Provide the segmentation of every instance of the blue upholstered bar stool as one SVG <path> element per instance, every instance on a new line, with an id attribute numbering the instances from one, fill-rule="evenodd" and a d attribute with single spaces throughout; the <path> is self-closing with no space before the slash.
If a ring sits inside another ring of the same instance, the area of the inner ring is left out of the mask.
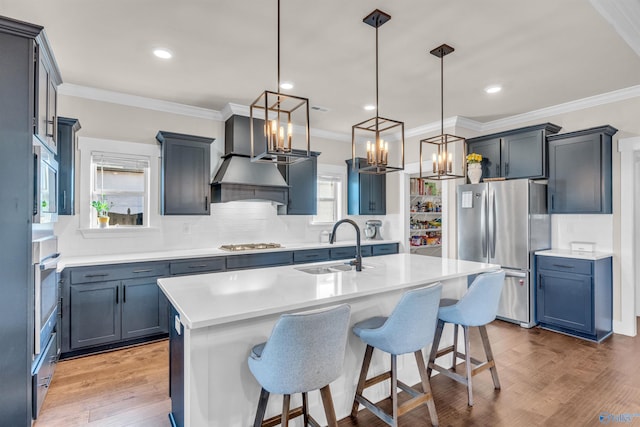
<path id="1" fill-rule="evenodd" d="M 303 415 L 305 425 L 320 426 L 308 413 L 307 392 L 320 389 L 326 417 L 330 427 L 337 427 L 337 421 L 333 405 L 329 384 L 340 376 L 342 370 L 350 318 L 350 305 L 343 304 L 332 308 L 295 314 L 285 314 L 277 321 L 267 342 L 254 346 L 248 360 L 249 368 L 262 387 L 254 427 L 280 425 L 287 427 L 289 419 Z M 282 414 L 263 421 L 270 392 L 284 395 Z M 302 392 L 302 406 L 289 410 L 290 395 Z"/>
<path id="2" fill-rule="evenodd" d="M 424 360 L 421 349 L 431 343 L 433 338 L 437 319 L 438 307 L 443 285 L 439 283 L 430 286 L 406 292 L 398 303 L 389 317 L 373 317 L 358 323 L 353 328 L 354 334 L 367 344 L 365 354 L 352 408 L 351 417 L 356 418 L 360 403 L 390 426 L 397 426 L 398 417 L 425 402 L 428 408 L 432 424 L 437 427 L 438 420 Z M 397 379 L 397 356 L 408 353 L 414 353 L 421 379 L 423 392 L 419 392 Z M 388 414 L 379 406 L 363 396 L 364 389 L 379 383 L 391 379 L 392 414 Z M 369 379 L 367 375 L 374 347 L 391 355 L 391 370 Z M 409 394 L 413 398 L 398 407 L 397 387 Z"/>
<path id="3" fill-rule="evenodd" d="M 485 273 L 477 276 L 470 286 L 465 294 L 459 301 L 451 300 L 443 300 L 440 307 L 438 317 L 439 318 L 434 341 L 429 358 L 428 371 L 429 375 L 435 370 L 467 386 L 468 392 L 468 405 L 473 407 L 472 384 L 472 377 L 486 369 L 490 369 L 495 389 L 500 389 L 500 385 L 497 371 L 485 325 L 491 322 L 495 319 L 504 282 L 505 275 L 504 271 L 500 270 L 495 272 Z M 483 362 L 470 356 L 469 327 L 478 327 L 481 337 L 487 361 Z M 454 323 L 454 341 L 453 345 L 437 351 L 445 323 Z M 453 367 L 449 369 L 435 364 L 435 359 L 449 353 L 453 353 Z M 458 325 L 463 326 L 465 346 L 464 354 L 457 351 Z M 455 372 L 458 357 L 465 360 L 466 373 L 465 377 Z"/>

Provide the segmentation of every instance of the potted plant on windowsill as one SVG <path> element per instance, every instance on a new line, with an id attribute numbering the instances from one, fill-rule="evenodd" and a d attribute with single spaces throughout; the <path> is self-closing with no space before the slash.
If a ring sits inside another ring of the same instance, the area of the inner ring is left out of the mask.
<path id="1" fill-rule="evenodd" d="M 95 208 L 97 212 L 98 221 L 99 225 L 99 228 L 108 228 L 109 218 L 108 213 L 109 209 L 109 205 L 103 198 L 100 200 L 95 200 L 91 202 L 91 206 Z"/>

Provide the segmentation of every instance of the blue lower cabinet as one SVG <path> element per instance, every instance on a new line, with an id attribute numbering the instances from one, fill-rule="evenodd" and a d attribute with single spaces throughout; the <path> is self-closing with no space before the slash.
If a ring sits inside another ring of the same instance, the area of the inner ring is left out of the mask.
<path id="1" fill-rule="evenodd" d="M 612 333 L 612 261 L 611 257 L 595 260 L 590 260 L 544 256 L 536 256 L 537 272 L 537 320 L 542 327 L 595 341 L 601 341 Z"/>

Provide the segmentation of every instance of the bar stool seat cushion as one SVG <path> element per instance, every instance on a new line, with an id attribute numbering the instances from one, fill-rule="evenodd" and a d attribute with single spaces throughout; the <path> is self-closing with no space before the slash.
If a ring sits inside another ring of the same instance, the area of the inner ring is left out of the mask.
<path id="1" fill-rule="evenodd" d="M 377 329 L 384 325 L 388 317 L 378 316 L 380 317 L 372 317 L 357 323 L 353 326 L 352 331 L 356 336 L 360 337 L 362 332 L 365 330 L 373 329 Z"/>

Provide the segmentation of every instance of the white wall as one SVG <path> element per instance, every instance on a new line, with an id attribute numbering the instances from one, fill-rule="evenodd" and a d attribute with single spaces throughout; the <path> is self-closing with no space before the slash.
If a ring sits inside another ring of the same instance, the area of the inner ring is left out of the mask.
<path id="1" fill-rule="evenodd" d="M 105 237 L 94 234 L 85 237 L 81 231 L 80 216 L 60 216 L 54 230 L 59 237 L 59 248 L 64 256 L 76 256 L 199 248 L 215 248 L 223 244 L 265 241 L 283 243 L 319 242 L 321 232 L 331 228 L 327 225 L 311 225 L 311 216 L 278 216 L 276 207 L 268 202 L 233 202 L 221 204 L 211 204 L 211 216 L 158 216 L 152 229 L 135 234 L 127 233 L 109 234 Z M 218 121 L 150 110 L 61 95 L 59 102 L 59 115 L 79 119 L 82 127 L 78 135 L 84 137 L 158 145 L 155 136 L 159 130 L 163 130 L 215 138 L 212 149 L 212 175 L 214 174 L 224 149 L 224 123 Z M 351 146 L 349 142 L 330 140 L 312 137 L 311 148 L 322 153 L 318 159 L 320 168 L 346 172 L 345 158 L 351 158 Z M 388 239 L 401 239 L 393 234 L 400 228 L 394 225 L 400 208 L 392 199 L 389 204 L 390 216 L 353 217 L 362 227 L 367 219 L 375 218 L 383 220 L 383 236 Z M 339 227 L 338 241 L 355 239 L 355 231 L 349 227 Z M 78 192 L 82 187 L 79 181 L 81 173 L 76 173 L 76 188 Z M 344 194 L 344 210 L 346 215 L 346 194 Z M 75 201 L 81 200 L 78 193 Z M 152 209 L 158 209 L 157 203 Z"/>

